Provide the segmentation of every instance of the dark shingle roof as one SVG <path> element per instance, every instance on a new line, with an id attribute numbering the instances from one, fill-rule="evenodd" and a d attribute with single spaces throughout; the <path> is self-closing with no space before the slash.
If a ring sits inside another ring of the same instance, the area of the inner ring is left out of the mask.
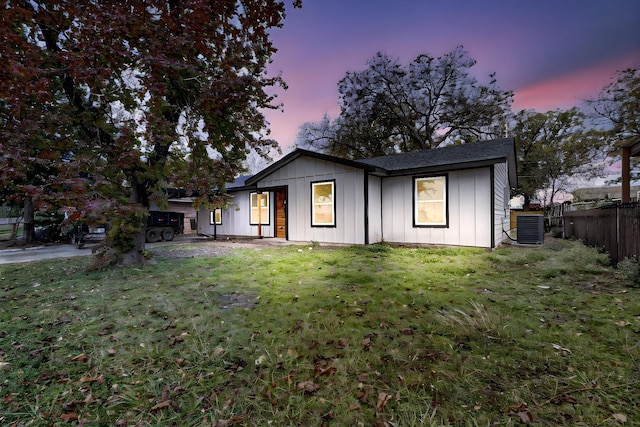
<path id="1" fill-rule="evenodd" d="M 437 168 L 440 169 L 467 165 L 471 166 L 481 163 L 491 163 L 514 156 L 514 142 L 513 138 L 500 139 L 476 142 L 459 145 L 446 146 L 441 148 L 397 154 L 360 160 L 358 162 L 384 169 L 393 175 L 399 173 Z"/>
<path id="2" fill-rule="evenodd" d="M 505 138 L 444 147 L 435 149 L 397 154 L 353 161 L 302 149 L 297 149 L 253 176 L 245 180 L 243 186 L 234 187 L 228 186 L 229 190 L 245 189 L 254 186 L 261 180 L 287 164 L 302 156 L 315 158 L 362 169 L 373 175 L 382 176 L 390 176 L 405 175 L 417 173 L 429 173 L 488 166 L 505 160 L 509 165 L 509 178 L 511 186 L 515 187 L 517 179 L 516 174 L 515 146 L 513 138 Z"/>
<path id="3" fill-rule="evenodd" d="M 246 183 L 247 179 L 251 178 L 251 175 L 243 175 L 236 178 L 235 178 L 234 182 L 226 184 L 226 188 L 229 189 L 244 187 Z"/>

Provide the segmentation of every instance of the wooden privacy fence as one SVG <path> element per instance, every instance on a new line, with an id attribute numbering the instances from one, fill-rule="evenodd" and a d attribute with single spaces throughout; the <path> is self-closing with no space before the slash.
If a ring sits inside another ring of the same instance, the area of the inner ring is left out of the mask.
<path id="1" fill-rule="evenodd" d="M 616 263 L 626 258 L 634 258 L 639 261 L 640 249 L 640 202 L 606 206 L 595 209 L 580 211 L 564 211 L 564 230 L 565 238 L 576 238 L 581 240 L 587 245 L 601 248 L 608 252 L 613 262 Z"/>

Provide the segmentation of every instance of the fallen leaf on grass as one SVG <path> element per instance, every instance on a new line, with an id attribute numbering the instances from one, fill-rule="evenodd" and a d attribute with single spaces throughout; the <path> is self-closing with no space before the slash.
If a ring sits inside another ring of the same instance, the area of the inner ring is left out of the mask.
<path id="1" fill-rule="evenodd" d="M 521 412 L 517 412 L 517 414 L 520 418 L 521 422 L 525 424 L 532 423 L 533 421 L 533 417 L 529 411 L 519 411 Z"/>
<path id="2" fill-rule="evenodd" d="M 552 345 L 555 350 L 560 350 L 567 353 L 571 353 L 571 351 L 567 348 L 561 346 L 557 344 L 553 343 Z"/>
<path id="3" fill-rule="evenodd" d="M 302 320 L 298 320 L 296 324 L 289 332 L 292 333 L 296 332 L 302 329 L 304 323 Z"/>
<path id="4" fill-rule="evenodd" d="M 307 394 L 311 394 L 318 390 L 320 386 L 312 381 L 308 380 L 300 383 L 298 383 L 297 388 L 296 386 L 297 391 L 304 391 L 306 395 Z"/>
<path id="5" fill-rule="evenodd" d="M 160 409 L 166 408 L 172 405 L 172 400 L 168 399 L 170 400 L 165 400 L 154 405 L 150 410 L 152 411 L 156 411 Z"/>
<path id="6" fill-rule="evenodd" d="M 224 427 L 242 424 L 244 421 L 244 419 L 242 415 L 236 415 L 238 416 L 233 416 L 229 419 L 225 420 L 215 420 L 212 425 L 212 427 Z"/>
<path id="7" fill-rule="evenodd" d="M 320 376 L 329 376 L 336 373 L 338 369 L 334 366 L 329 366 L 325 368 L 317 367 L 314 372 L 314 377 L 316 378 Z"/>
<path id="8" fill-rule="evenodd" d="M 85 353 L 81 353 L 75 356 L 70 359 L 71 362 L 86 362 L 88 359 Z"/>
<path id="9" fill-rule="evenodd" d="M 185 341 L 185 338 L 182 336 L 170 336 L 169 338 L 168 336 L 169 346 L 173 347 L 174 346 L 178 343 L 181 343 Z"/>
<path id="10" fill-rule="evenodd" d="M 72 413 L 66 413 L 61 415 L 60 418 L 65 421 L 68 422 L 76 421 L 78 419 L 78 415 L 76 413 L 70 412 Z"/>
<path id="11" fill-rule="evenodd" d="M 369 350 L 372 344 L 371 342 L 371 338 L 367 337 L 361 341 L 361 344 L 364 349 L 365 350 Z"/>
<path id="12" fill-rule="evenodd" d="M 262 394 L 262 397 L 266 398 L 270 403 L 273 406 L 277 406 L 278 404 L 277 400 L 273 397 L 269 388 L 267 387 L 265 387 Z"/>
<path id="13" fill-rule="evenodd" d="M 393 396 L 384 392 L 379 392 L 378 397 L 378 399 L 376 405 L 376 412 L 384 412 L 384 409 L 387 404 Z"/>
<path id="14" fill-rule="evenodd" d="M 81 377 L 79 381 L 81 383 L 90 383 L 97 382 L 102 383 L 104 380 L 102 375 L 98 377 L 91 377 L 87 375 L 85 375 Z"/>
<path id="15" fill-rule="evenodd" d="M 614 413 L 612 416 L 614 419 L 620 423 L 625 423 L 627 422 L 627 418 L 624 414 L 618 413 Z"/>
<path id="16" fill-rule="evenodd" d="M 631 323 L 627 321 L 623 320 L 621 321 L 615 322 L 616 325 L 622 327 L 624 327 L 630 325 Z"/>
<path id="17" fill-rule="evenodd" d="M 533 423 L 533 415 L 529 412 L 527 404 L 523 402 L 519 405 L 515 406 L 516 405 L 508 407 L 519 417 L 521 422 L 525 424 Z M 514 413 L 510 411 L 509 415 L 514 415 Z"/>

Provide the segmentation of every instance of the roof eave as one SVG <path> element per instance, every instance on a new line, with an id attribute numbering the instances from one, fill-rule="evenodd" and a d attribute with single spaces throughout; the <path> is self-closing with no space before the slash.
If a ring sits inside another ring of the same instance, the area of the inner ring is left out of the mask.
<path id="1" fill-rule="evenodd" d="M 389 171 L 388 176 L 398 176 L 435 173 L 478 168 L 491 166 L 498 163 L 506 162 L 507 158 L 498 158 L 494 159 L 489 159 L 477 161 L 463 162 L 436 165 L 416 168 L 401 169 Z"/>

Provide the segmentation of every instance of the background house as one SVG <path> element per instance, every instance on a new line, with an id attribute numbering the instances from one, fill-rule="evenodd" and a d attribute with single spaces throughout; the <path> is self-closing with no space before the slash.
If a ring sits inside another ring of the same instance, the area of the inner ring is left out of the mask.
<path id="1" fill-rule="evenodd" d="M 517 185 L 514 139 L 506 138 L 354 161 L 298 149 L 253 176 L 231 185 L 228 190 L 234 197 L 229 206 L 215 212 L 200 210 L 198 214 L 198 232 L 202 234 L 219 235 L 277 237 L 295 241 L 314 241 L 328 243 L 367 244 L 383 241 L 400 243 L 495 247 L 502 242 L 509 218 L 509 189 Z"/>

